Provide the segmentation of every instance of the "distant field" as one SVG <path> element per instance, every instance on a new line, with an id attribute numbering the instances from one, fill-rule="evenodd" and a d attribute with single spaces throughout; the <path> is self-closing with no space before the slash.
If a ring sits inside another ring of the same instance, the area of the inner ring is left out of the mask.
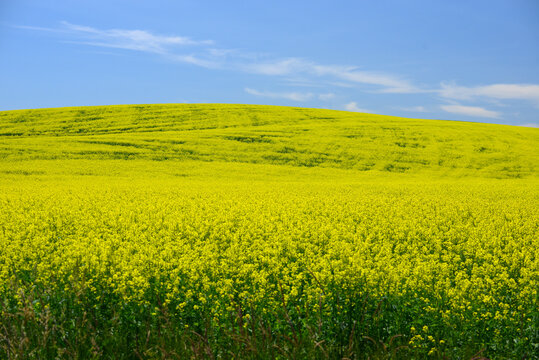
<path id="1" fill-rule="evenodd" d="M 327 110 L 265 106 L 206 104 L 172 104 L 89 107 L 7 111 L 0 113 L 0 358 L 268 358 L 366 358 L 503 359 L 536 358 L 539 345 L 538 279 L 539 275 L 539 129 L 476 123 L 413 119 Z"/>

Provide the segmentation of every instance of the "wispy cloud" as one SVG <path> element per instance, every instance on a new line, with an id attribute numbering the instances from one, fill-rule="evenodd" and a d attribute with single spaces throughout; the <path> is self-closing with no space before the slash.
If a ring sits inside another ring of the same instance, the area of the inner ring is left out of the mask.
<path id="1" fill-rule="evenodd" d="M 260 91 L 255 89 L 249 88 L 244 88 L 245 92 L 252 95 L 261 97 L 274 98 L 278 98 L 301 102 L 302 101 L 307 101 L 316 98 L 322 101 L 328 101 L 335 98 L 337 96 L 333 93 L 314 94 L 310 92 L 307 93 L 303 92 L 276 92 Z"/>
<path id="2" fill-rule="evenodd" d="M 323 101 L 328 101 L 335 98 L 335 94 L 331 93 L 327 93 L 325 94 L 320 94 L 319 93 L 318 98 Z"/>
<path id="3" fill-rule="evenodd" d="M 399 107 L 398 109 L 405 111 L 412 112 L 427 112 L 427 109 L 423 106 L 415 106 L 411 107 Z"/>
<path id="4" fill-rule="evenodd" d="M 290 58 L 286 59 L 280 59 L 258 63 L 254 63 L 244 64 L 242 67 L 245 71 L 258 74 L 278 76 L 283 76 L 303 74 L 311 76 L 322 77 L 326 77 L 336 80 L 345 81 L 344 85 L 359 84 L 375 85 L 381 88 L 378 91 L 388 93 L 415 93 L 424 91 L 414 86 L 410 82 L 393 75 L 377 72 L 362 71 L 353 66 L 331 65 L 324 65 L 298 58 Z"/>
<path id="5" fill-rule="evenodd" d="M 354 83 L 359 83 L 373 85 L 377 85 L 382 87 L 381 92 L 392 93 L 414 93 L 422 91 L 411 84 L 411 83 L 394 75 L 376 72 L 361 71 L 356 67 L 333 65 L 314 65 L 313 68 L 314 73 L 318 75 L 326 75 L 333 76 L 339 79 Z"/>
<path id="6" fill-rule="evenodd" d="M 519 99 L 532 101 L 539 104 L 539 85 L 531 84 L 495 84 L 483 86 L 470 87 L 460 86 L 453 84 L 442 83 L 439 93 L 444 98 L 460 100 L 471 100 L 478 97 L 482 97 L 502 100 L 505 99 Z"/>
<path id="7" fill-rule="evenodd" d="M 248 88 L 243 89 L 249 94 L 262 97 L 273 98 L 284 99 L 301 102 L 309 100 L 313 98 L 314 94 L 310 93 L 288 92 L 269 92 L 259 91 L 254 89 Z"/>
<path id="8" fill-rule="evenodd" d="M 494 84 L 479 86 L 460 86 L 454 83 L 442 83 L 429 89 L 425 88 L 402 76 L 385 72 L 368 70 L 360 67 L 343 64 L 321 64 L 311 60 L 296 57 L 274 58 L 266 54 L 255 54 L 233 49 L 220 48 L 211 40 L 197 40 L 187 36 L 164 35 L 138 29 L 101 29 L 94 27 L 62 22 L 59 27 L 53 28 L 30 26 L 16 26 L 17 28 L 46 33 L 59 37 L 64 41 L 88 46 L 128 50 L 154 54 L 174 62 L 189 64 L 200 67 L 276 77 L 290 86 L 319 87 L 318 93 L 304 92 L 284 92 L 262 91 L 246 88 L 246 92 L 255 96 L 296 101 L 300 102 L 310 100 L 329 101 L 337 96 L 329 90 L 345 87 L 347 92 L 354 88 L 367 92 L 382 94 L 431 94 L 451 102 L 456 100 L 462 102 L 481 101 L 498 102 L 496 106 L 503 106 L 502 100 L 518 99 L 528 101 L 539 107 L 539 84 Z M 450 113 L 483 118 L 500 118 L 502 113 L 477 106 L 468 106 L 457 104 L 440 105 L 440 109 Z M 343 106 L 347 110 L 352 111 L 369 112 L 358 107 L 357 103 L 353 101 Z M 428 111 L 424 106 L 401 107 L 401 111 L 422 112 Z"/>
<path id="9" fill-rule="evenodd" d="M 524 124 L 519 124 L 515 126 L 527 127 L 538 128 L 539 128 L 539 123 L 526 123 Z"/>
<path id="10" fill-rule="evenodd" d="M 194 65 L 201 67 L 212 69 L 217 69 L 222 67 L 222 62 L 215 60 L 211 58 L 203 58 L 198 56 L 192 55 L 167 55 L 167 59 L 174 61 L 186 63 Z"/>
<path id="11" fill-rule="evenodd" d="M 176 46 L 210 45 L 214 43 L 209 40 L 195 41 L 188 37 L 180 36 L 169 36 L 157 35 L 147 31 L 141 30 L 132 30 L 118 29 L 102 30 L 92 27 L 73 24 L 66 22 L 62 22 L 64 28 L 80 38 L 80 42 L 87 45 L 133 50 L 161 54 L 167 54 L 171 52 L 170 48 Z"/>
<path id="12" fill-rule="evenodd" d="M 263 63 L 254 63 L 246 64 L 242 65 L 243 71 L 266 75 L 288 75 L 292 74 L 296 75 L 304 71 L 309 65 L 304 61 L 299 59 L 293 58 L 288 59 L 276 60 Z"/>
<path id="13" fill-rule="evenodd" d="M 344 105 L 344 109 L 348 111 L 355 112 L 370 112 L 369 110 L 363 109 L 358 107 L 357 102 L 353 102 L 353 101 Z"/>
<path id="14" fill-rule="evenodd" d="M 474 117 L 491 118 L 500 118 L 501 114 L 498 112 L 485 109 L 485 108 L 473 106 L 466 106 L 454 104 L 455 105 L 444 105 L 440 106 L 441 109 L 447 112 L 462 115 L 470 116 Z"/>
<path id="15" fill-rule="evenodd" d="M 74 24 L 64 21 L 59 29 L 25 26 L 19 27 L 36 31 L 58 32 L 65 34 L 70 37 L 69 42 L 92 46 L 123 49 L 158 54 L 175 61 L 187 63 L 208 68 L 224 68 L 237 71 L 270 76 L 293 77 L 303 76 L 304 83 L 314 84 L 316 80 L 324 79 L 326 83 L 339 83 L 343 86 L 352 86 L 360 84 L 374 86 L 368 90 L 386 93 L 414 93 L 424 91 L 419 89 L 410 82 L 395 75 L 378 72 L 362 70 L 356 66 L 332 65 L 326 65 L 299 58 L 270 59 L 265 61 L 259 61 L 256 56 L 229 49 L 222 49 L 215 47 L 213 40 L 195 40 L 185 36 L 172 36 L 155 34 L 145 30 L 110 29 L 104 30 L 93 27 Z M 198 47 L 199 49 L 191 49 L 190 54 L 182 54 L 186 47 Z"/>
<path id="16" fill-rule="evenodd" d="M 202 67 L 209 68 L 219 68 L 222 64 L 222 59 L 233 50 L 217 49 L 210 47 L 215 43 L 211 40 L 194 40 L 186 36 L 172 36 L 155 34 L 146 30 L 108 29 L 103 30 L 93 27 L 74 24 L 63 21 L 60 28 L 52 28 L 28 26 L 15 26 L 18 28 L 29 30 L 61 34 L 66 38 L 65 42 L 97 47 L 130 50 L 155 54 L 165 57 L 169 60 L 191 64 Z M 199 47 L 198 54 L 179 54 L 178 50 L 183 51 Z"/>
<path id="17" fill-rule="evenodd" d="M 36 26 L 22 25 L 12 25 L 13 28 L 19 29 L 36 31 L 43 32 L 59 33 L 63 33 L 67 32 L 66 29 L 55 28 L 43 27 Z"/>

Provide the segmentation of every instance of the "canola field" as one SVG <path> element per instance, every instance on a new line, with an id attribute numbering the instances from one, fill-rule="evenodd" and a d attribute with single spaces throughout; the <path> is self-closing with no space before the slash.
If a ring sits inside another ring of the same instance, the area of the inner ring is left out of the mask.
<path id="1" fill-rule="evenodd" d="M 171 104 L 44 109 L 0 112 L 0 358 L 19 359 L 77 358 L 142 359 L 167 358 L 338 359 L 493 359 L 536 358 L 539 350 L 539 313 L 538 309 L 539 243 L 539 129 L 497 125 L 402 118 L 326 110 L 247 105 Z"/>

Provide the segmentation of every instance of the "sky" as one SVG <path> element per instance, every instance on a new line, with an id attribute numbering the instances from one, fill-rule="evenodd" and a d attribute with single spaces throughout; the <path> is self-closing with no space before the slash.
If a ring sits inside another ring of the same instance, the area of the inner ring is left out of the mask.
<path id="1" fill-rule="evenodd" d="M 0 0 L 0 110 L 91 105 L 167 103 L 219 103 L 262 104 L 334 109 L 418 118 L 461 120 L 539 127 L 539 0 L 533 0 L 423 0 L 334 1 L 300 0 L 292 1 L 116 0 Z"/>

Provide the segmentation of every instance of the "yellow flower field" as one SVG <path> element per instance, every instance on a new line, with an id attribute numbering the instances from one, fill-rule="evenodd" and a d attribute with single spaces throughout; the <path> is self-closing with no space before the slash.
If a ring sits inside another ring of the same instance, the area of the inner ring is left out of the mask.
<path id="1" fill-rule="evenodd" d="M 73 108 L 0 113 L 0 307 L 0 356 L 11 358 L 114 358 L 120 351 L 127 358 L 469 358 L 476 356 L 505 359 L 535 356 L 538 345 L 539 195 L 536 151 L 539 137 L 538 129 L 521 129 L 507 126 L 390 118 L 333 111 L 245 106 L 197 105 L 168 109 L 164 106 Z M 199 123 L 193 119 L 196 108 L 201 114 Z"/>

